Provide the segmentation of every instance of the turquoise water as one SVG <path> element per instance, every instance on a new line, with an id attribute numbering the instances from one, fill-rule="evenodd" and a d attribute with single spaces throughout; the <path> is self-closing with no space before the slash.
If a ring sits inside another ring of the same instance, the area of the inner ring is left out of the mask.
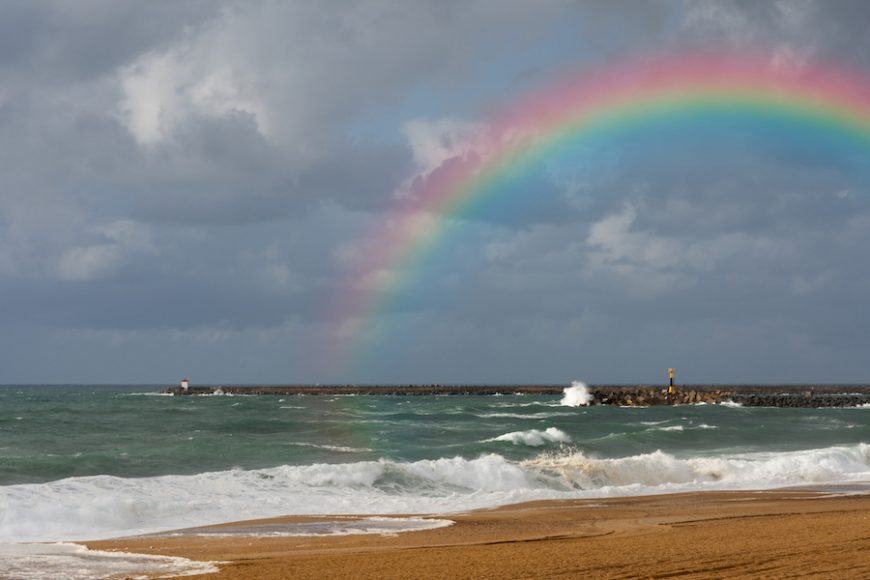
<path id="1" fill-rule="evenodd" d="M 558 396 L 227 396 L 181 397 L 159 396 L 157 386 L 0 386 L 0 540 L 65 539 L 112 536 L 253 517 L 295 513 L 439 513 L 533 499 L 612 496 L 703 489 L 739 489 L 870 480 L 870 408 L 829 409 L 745 408 L 715 405 L 637 408 L 563 406 Z"/>
<path id="2" fill-rule="evenodd" d="M 753 451 L 789 451 L 870 442 L 870 409 L 795 409 L 700 406 L 637 408 L 594 407 L 576 408 L 559 406 L 560 397 L 531 396 L 476 397 L 465 396 L 415 397 L 345 396 L 250 397 L 240 396 L 177 397 L 155 396 L 158 387 L 0 387 L 0 485 L 45 482 L 69 477 L 105 474 L 126 477 L 194 474 L 206 471 L 387 459 L 408 462 L 452 456 L 471 458 L 494 451 L 514 461 L 538 454 L 541 447 L 574 448 L 598 457 L 624 457 L 661 450 L 679 457 Z M 535 446 L 488 440 L 508 433 L 555 428 L 571 437 L 568 444 L 551 441 Z"/>

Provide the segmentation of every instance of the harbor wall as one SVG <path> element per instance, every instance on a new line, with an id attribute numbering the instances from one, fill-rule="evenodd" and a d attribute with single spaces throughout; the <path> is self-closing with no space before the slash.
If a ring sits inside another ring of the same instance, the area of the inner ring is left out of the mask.
<path id="1" fill-rule="evenodd" d="M 667 395 L 667 386 L 653 385 L 591 385 L 592 405 L 639 406 L 736 403 L 746 406 L 793 407 L 842 407 L 870 405 L 870 385 L 679 385 L 673 394 Z M 285 396 L 316 395 L 448 396 L 539 395 L 562 395 L 566 385 L 260 385 L 204 386 L 190 386 L 186 390 L 176 386 L 165 388 L 162 393 L 183 396 L 208 395 L 276 395 Z"/>

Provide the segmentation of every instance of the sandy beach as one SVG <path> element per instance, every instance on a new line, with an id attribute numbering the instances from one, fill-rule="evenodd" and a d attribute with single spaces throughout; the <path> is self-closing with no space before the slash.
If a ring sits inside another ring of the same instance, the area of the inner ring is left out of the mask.
<path id="1" fill-rule="evenodd" d="M 330 519 L 322 517 L 293 517 L 222 525 L 225 536 L 201 536 L 189 533 L 86 543 L 90 548 L 188 557 L 197 560 L 222 561 L 220 573 L 197 577 L 220 579 L 352 578 L 749 578 L 870 578 L 870 498 L 869 494 L 841 495 L 801 490 L 752 492 L 709 492 L 598 500 L 533 502 L 440 517 L 455 521 L 453 526 L 391 535 L 308 536 L 260 537 L 238 534 L 244 530 L 287 528 Z"/>

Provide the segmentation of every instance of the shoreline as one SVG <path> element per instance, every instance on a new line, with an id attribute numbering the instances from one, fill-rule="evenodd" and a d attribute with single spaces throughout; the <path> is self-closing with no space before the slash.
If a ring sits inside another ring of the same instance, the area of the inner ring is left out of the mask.
<path id="1" fill-rule="evenodd" d="M 760 491 L 709 491 L 599 499 L 537 501 L 458 513 L 418 516 L 374 516 L 380 519 L 411 517 L 429 520 L 452 520 L 451 526 L 389 534 L 290 536 L 250 536 L 251 531 L 299 530 L 301 525 L 319 522 L 364 520 L 367 516 L 296 516 L 227 523 L 209 527 L 211 535 L 194 535 L 201 527 L 159 535 L 81 542 L 90 549 L 185 557 L 191 560 L 221 562 L 217 573 L 186 577 L 215 579 L 343 578 L 459 578 L 584 577 L 588 578 L 681 576 L 686 577 L 787 577 L 801 574 L 815 577 L 846 578 L 870 577 L 870 495 L 865 484 L 852 487 L 789 488 Z"/>

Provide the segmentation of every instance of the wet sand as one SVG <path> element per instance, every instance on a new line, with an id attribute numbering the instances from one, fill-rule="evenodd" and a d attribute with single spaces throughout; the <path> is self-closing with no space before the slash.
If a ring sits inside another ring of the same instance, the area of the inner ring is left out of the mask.
<path id="1" fill-rule="evenodd" d="M 293 578 L 665 578 L 870 578 L 870 495 L 838 495 L 800 490 L 761 492 L 713 492 L 596 500 L 535 502 L 437 517 L 457 522 L 448 527 L 390 535 L 255 537 L 235 534 L 255 530 L 310 529 L 312 523 L 330 519 L 325 517 L 290 517 L 221 526 L 229 536 L 200 536 L 189 533 L 86 543 L 90 548 L 178 556 L 199 560 L 223 561 L 220 573 L 187 578 L 275 580 Z"/>

